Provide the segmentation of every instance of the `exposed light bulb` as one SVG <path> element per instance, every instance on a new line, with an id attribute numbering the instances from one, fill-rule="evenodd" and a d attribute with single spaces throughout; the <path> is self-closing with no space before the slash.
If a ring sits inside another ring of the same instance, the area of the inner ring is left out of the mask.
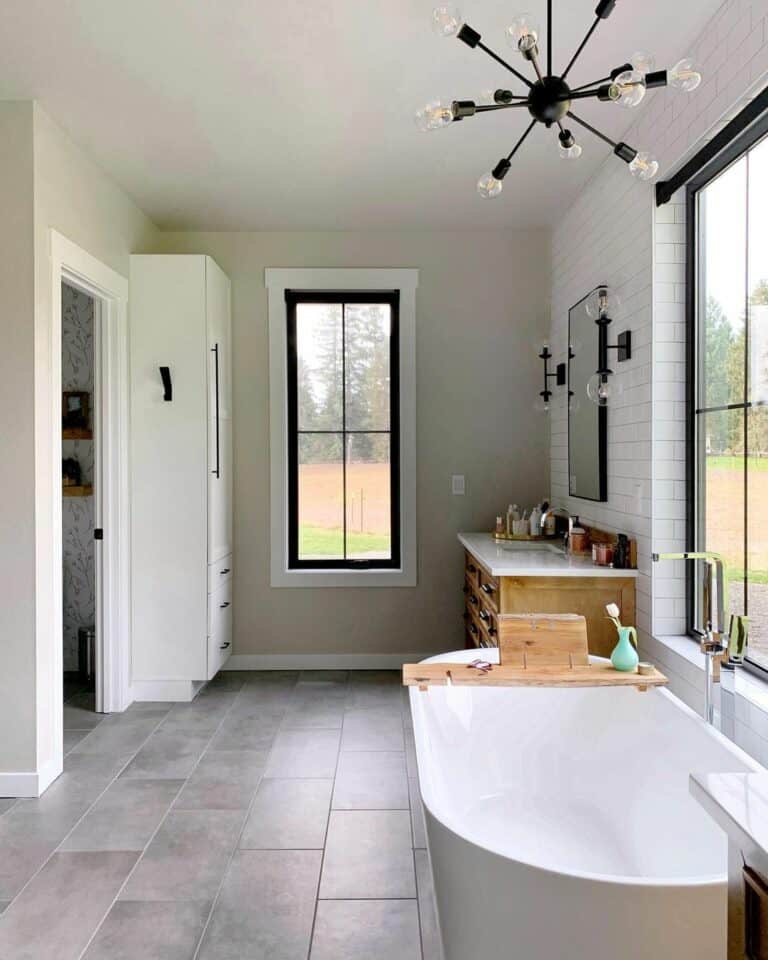
<path id="1" fill-rule="evenodd" d="M 635 178 L 641 181 L 651 181 L 656 175 L 659 168 L 659 163 L 650 153 L 644 152 L 639 152 L 629 165 L 629 171 Z"/>
<path id="2" fill-rule="evenodd" d="M 590 294 L 586 302 L 586 312 L 591 319 L 596 320 L 608 317 L 614 319 L 618 314 L 621 307 L 621 299 L 618 294 L 606 287 L 599 287 Z"/>
<path id="3" fill-rule="evenodd" d="M 538 41 L 539 31 L 538 26 L 529 13 L 523 13 L 516 16 L 506 30 L 507 39 L 511 46 L 523 53 L 531 52 L 535 49 Z"/>
<path id="4" fill-rule="evenodd" d="M 571 146 L 567 147 L 560 143 L 559 146 L 559 154 L 562 159 L 567 159 L 571 160 L 578 159 L 582 154 L 582 147 L 577 143 L 573 143 Z"/>
<path id="5" fill-rule="evenodd" d="M 417 126 L 421 131 L 426 132 L 442 128 L 452 123 L 454 117 L 452 104 L 447 104 L 437 100 L 429 103 L 424 107 L 417 111 L 415 115 L 415 121 Z"/>
<path id="6" fill-rule="evenodd" d="M 653 55 L 644 51 L 636 51 L 629 60 L 633 69 L 643 75 L 653 72 L 655 69 L 656 61 Z"/>
<path id="7" fill-rule="evenodd" d="M 478 192 L 481 197 L 488 199 L 496 198 L 500 195 L 503 189 L 503 182 L 492 175 L 491 171 L 482 176 L 478 182 L 477 187 Z"/>
<path id="8" fill-rule="evenodd" d="M 588 380 L 586 390 L 587 396 L 591 401 L 599 406 L 606 406 L 612 394 L 611 385 L 607 380 L 605 375 L 596 373 Z"/>
<path id="9" fill-rule="evenodd" d="M 446 38 L 457 35 L 462 25 L 462 18 L 460 12 L 456 6 L 452 5 L 442 5 L 435 8 L 432 13 L 432 26 L 433 30 L 438 36 Z"/>
<path id="10" fill-rule="evenodd" d="M 670 85 L 686 92 L 692 92 L 702 83 L 702 75 L 695 67 L 694 62 L 689 58 L 684 58 L 674 65 L 668 72 L 667 78 Z"/>
<path id="11" fill-rule="evenodd" d="M 625 71 L 617 76 L 612 86 L 612 99 L 624 108 L 633 108 L 639 105 L 644 98 L 646 91 L 644 76 L 639 70 L 634 69 L 630 71 Z"/>

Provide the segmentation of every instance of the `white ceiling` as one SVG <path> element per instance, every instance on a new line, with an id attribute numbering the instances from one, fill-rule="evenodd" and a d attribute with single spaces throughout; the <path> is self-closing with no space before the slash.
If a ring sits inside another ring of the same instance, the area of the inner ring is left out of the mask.
<path id="1" fill-rule="evenodd" d="M 479 51 L 434 36 L 430 28 L 431 0 L 68 0 L 4 0 L 0 6 L 0 99 L 35 98 L 138 202 L 157 224 L 166 228 L 245 229 L 321 229 L 532 226 L 550 224 L 610 150 L 583 130 L 584 155 L 575 165 L 558 159 L 555 132 L 536 128 L 514 162 L 501 199 L 482 201 L 475 192 L 476 179 L 509 151 L 526 124 L 527 110 L 477 117 L 430 134 L 419 133 L 412 120 L 415 109 L 433 97 L 476 99 L 482 89 L 508 85 L 514 78 Z M 671 17 L 669 0 L 619 0 L 611 18 L 601 25 L 569 79 L 576 85 L 604 75 L 640 48 L 654 52 L 661 67 L 678 60 L 720 4 L 720 0 L 677 0 Z M 503 30 L 516 6 L 494 0 L 463 0 L 462 13 L 489 46 L 520 68 L 523 59 L 504 45 Z M 596 0 L 555 0 L 555 66 L 563 66 L 591 23 Z M 618 106 L 591 102 L 578 106 L 584 117 L 618 139 L 633 117 Z M 525 0 L 524 6 L 544 20 L 545 0 Z M 682 96 L 672 90 L 656 96 Z"/>

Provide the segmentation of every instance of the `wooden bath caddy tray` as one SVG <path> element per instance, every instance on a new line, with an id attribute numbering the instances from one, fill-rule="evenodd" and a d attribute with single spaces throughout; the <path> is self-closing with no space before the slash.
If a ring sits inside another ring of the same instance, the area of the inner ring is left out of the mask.
<path id="1" fill-rule="evenodd" d="M 446 685 L 450 682 L 457 685 L 492 686 L 542 686 L 551 687 L 630 686 L 642 691 L 668 683 L 667 678 L 654 668 L 651 674 L 617 672 L 610 663 L 590 663 L 585 617 L 573 614 L 500 614 L 498 618 L 500 663 L 486 670 L 464 663 L 409 664 L 403 666 L 403 684 L 425 690 L 431 685 Z"/>
<path id="2" fill-rule="evenodd" d="M 587 666 L 531 666 L 527 667 L 494 665 L 488 673 L 464 663 L 436 663 L 432 664 L 411 664 L 403 666 L 403 684 L 425 690 L 430 686 L 446 686 L 449 682 L 455 685 L 520 687 L 525 686 L 550 687 L 602 687 L 615 686 L 634 687 L 641 691 L 668 684 L 668 678 L 654 668 L 653 674 L 624 673 L 617 671 L 609 664 L 594 664 Z"/>

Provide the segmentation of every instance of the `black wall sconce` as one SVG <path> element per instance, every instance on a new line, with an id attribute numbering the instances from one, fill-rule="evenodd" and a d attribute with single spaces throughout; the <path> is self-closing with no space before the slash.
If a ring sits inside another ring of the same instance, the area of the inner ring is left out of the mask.
<path id="1" fill-rule="evenodd" d="M 565 362 L 557 364 L 554 372 L 550 372 L 549 366 L 552 359 L 553 355 L 548 344 L 544 344 L 541 351 L 537 356 L 543 361 L 544 367 L 544 388 L 539 394 L 539 399 L 536 404 L 536 407 L 543 412 L 548 412 L 550 408 L 550 401 L 553 394 L 549 387 L 549 383 L 550 379 L 554 378 L 557 386 L 564 386 L 567 381 L 567 366 Z"/>
<path id="2" fill-rule="evenodd" d="M 617 343 L 612 345 L 608 343 L 608 329 L 612 321 L 609 313 L 618 306 L 618 299 L 610 294 L 607 287 L 598 287 L 587 307 L 588 313 L 595 318 L 595 322 L 598 328 L 598 368 L 587 384 L 587 395 L 594 403 L 605 407 L 612 396 L 616 397 L 616 389 L 608 379 L 614 374 L 608 363 L 608 350 L 615 350 L 618 363 L 628 361 L 632 356 L 632 333 L 628 330 L 618 334 Z"/>
<path id="3" fill-rule="evenodd" d="M 164 395 L 163 396 L 164 401 L 169 402 L 173 400 L 173 392 L 170 368 L 167 366 L 160 366 L 159 369 L 163 386 Z"/>

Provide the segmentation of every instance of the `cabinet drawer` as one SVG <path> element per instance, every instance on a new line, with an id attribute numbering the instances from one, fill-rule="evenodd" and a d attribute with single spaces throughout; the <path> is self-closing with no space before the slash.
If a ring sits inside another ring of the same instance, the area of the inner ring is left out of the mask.
<path id="1" fill-rule="evenodd" d="M 468 581 L 474 586 L 478 586 L 479 582 L 480 570 L 479 566 L 474 558 L 471 554 L 465 552 L 465 575 Z"/>
<path id="2" fill-rule="evenodd" d="M 211 594 L 215 592 L 224 584 L 232 578 L 232 553 L 208 565 L 208 593 Z"/>
<path id="3" fill-rule="evenodd" d="M 232 646 L 232 620 L 231 581 L 228 581 L 217 590 L 208 596 L 208 656 L 207 669 L 208 679 L 212 678 L 231 654 Z"/>
<path id="4" fill-rule="evenodd" d="M 479 591 L 483 602 L 497 612 L 499 608 L 499 584 L 497 579 L 488 574 L 482 569 L 479 570 Z"/>

